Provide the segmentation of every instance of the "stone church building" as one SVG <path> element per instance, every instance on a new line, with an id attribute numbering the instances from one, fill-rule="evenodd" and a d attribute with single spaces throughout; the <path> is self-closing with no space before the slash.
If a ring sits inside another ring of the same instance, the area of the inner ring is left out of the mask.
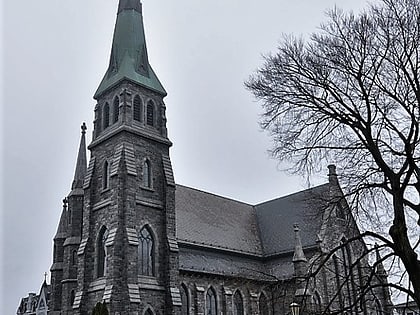
<path id="1" fill-rule="evenodd" d="M 391 306 L 387 289 L 379 288 L 360 299 L 358 293 L 367 274 L 374 273 L 373 281 L 387 283 L 387 274 L 380 263 L 374 270 L 365 258 L 355 261 L 368 248 L 361 242 L 346 245 L 334 255 L 332 263 L 326 264 L 307 282 L 304 276 L 333 248 L 360 233 L 341 192 L 334 165 L 329 167 L 328 182 L 320 186 L 256 205 L 248 204 L 176 184 L 173 175 L 169 151 L 172 144 L 167 135 L 164 97 L 166 92 L 149 63 L 143 26 L 142 6 L 139 0 L 120 0 L 108 70 L 93 97 L 96 101 L 92 141 L 89 145 L 90 157 L 88 162 L 85 139 L 86 127 L 83 123 L 75 174 L 70 193 L 63 201 L 63 208 L 54 243 L 50 285 L 43 284 L 40 295 L 23 298 L 16 314 L 40 314 L 38 301 L 43 301 L 50 315 L 90 314 L 97 302 L 104 302 L 111 314 L 127 315 L 206 314 L 270 315 L 290 313 L 290 303 L 298 303 L 304 314 L 320 313 L 326 308 L 332 313 L 371 315 L 388 313 Z"/>

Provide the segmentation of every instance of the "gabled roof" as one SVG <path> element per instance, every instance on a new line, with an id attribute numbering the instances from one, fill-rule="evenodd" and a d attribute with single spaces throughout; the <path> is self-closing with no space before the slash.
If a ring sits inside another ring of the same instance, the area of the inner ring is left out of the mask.
<path id="1" fill-rule="evenodd" d="M 262 255 L 262 249 L 257 224 L 255 210 L 251 205 L 184 186 L 177 185 L 175 203 L 178 241 L 183 242 L 190 243 L 206 247 L 211 247 L 255 255 Z"/>
<path id="2" fill-rule="evenodd" d="M 253 206 L 248 204 L 177 184 L 175 201 L 178 242 L 205 247 L 258 256 L 268 256 L 285 253 L 293 253 L 295 244 L 293 226 L 296 222 L 300 228 L 303 248 L 317 246 L 317 235 L 320 231 L 322 220 L 322 214 L 328 204 L 326 201 L 329 195 L 329 183 L 320 186 Z"/>
<path id="3" fill-rule="evenodd" d="M 329 183 L 319 186 L 290 195 L 262 203 L 255 206 L 259 226 L 261 233 L 261 241 L 263 245 L 264 254 L 268 256 L 286 252 L 294 252 L 295 243 L 293 229 L 293 224 L 298 224 L 300 229 L 301 239 L 303 248 L 317 245 L 317 235 L 320 230 L 322 222 L 322 215 L 328 204 L 327 200 L 329 195 Z"/>

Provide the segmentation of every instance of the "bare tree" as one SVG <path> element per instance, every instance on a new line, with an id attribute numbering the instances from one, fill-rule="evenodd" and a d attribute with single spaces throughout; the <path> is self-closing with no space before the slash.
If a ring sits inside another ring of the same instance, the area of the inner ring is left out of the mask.
<path id="1" fill-rule="evenodd" d="M 420 115 L 420 2 L 416 0 L 382 0 L 358 15 L 334 9 L 328 13 L 328 21 L 306 41 L 300 38 L 288 37 L 281 42 L 276 53 L 265 57 L 265 64 L 245 84 L 263 104 L 262 127 L 270 132 L 274 142 L 273 155 L 280 160 L 291 163 L 293 172 L 308 176 L 323 169 L 326 163 L 335 162 L 341 169 L 340 180 L 351 205 L 358 215 L 383 220 L 385 213 L 391 218 L 385 236 L 371 224 L 367 233 L 389 249 L 391 254 L 384 256 L 390 259 L 397 257 L 402 263 L 409 280 L 409 286 L 403 289 L 420 307 L 420 262 L 417 254 L 420 207 L 419 123 Z"/>

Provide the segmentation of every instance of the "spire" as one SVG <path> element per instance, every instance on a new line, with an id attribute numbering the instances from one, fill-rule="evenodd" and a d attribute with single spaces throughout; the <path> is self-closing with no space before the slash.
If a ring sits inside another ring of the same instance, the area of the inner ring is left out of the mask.
<path id="1" fill-rule="evenodd" d="M 295 242 L 295 249 L 294 253 L 293 260 L 294 263 L 301 262 L 306 262 L 307 260 L 303 251 L 302 245 L 301 243 L 300 230 L 298 224 L 294 224 Z"/>
<path id="2" fill-rule="evenodd" d="M 79 149 L 76 166 L 74 178 L 72 185 L 72 191 L 76 189 L 81 189 L 83 186 L 84 177 L 85 177 L 87 169 L 86 147 L 86 143 L 85 136 L 87 128 L 85 123 L 83 122 L 82 126 L 81 127 L 81 137 Z"/>
<path id="3" fill-rule="evenodd" d="M 63 207 L 62 212 L 57 230 L 56 234 L 54 238 L 55 239 L 65 239 L 67 236 L 67 228 L 66 230 L 67 224 L 67 219 L 66 221 L 67 215 L 67 206 L 68 202 L 67 198 L 64 198 L 63 201 Z"/>
<path id="4" fill-rule="evenodd" d="M 376 264 L 376 271 L 377 275 L 383 277 L 387 278 L 387 273 L 382 262 L 382 258 L 379 251 L 379 246 L 376 242 L 375 244 Z"/>
<path id="5" fill-rule="evenodd" d="M 333 164 L 329 165 L 328 166 L 329 174 L 328 172 L 329 183 L 332 185 L 336 185 L 338 184 L 338 180 L 336 170 L 336 166 Z"/>
<path id="6" fill-rule="evenodd" d="M 123 80 L 128 80 L 142 86 L 152 90 L 166 97 L 166 92 L 149 64 L 143 25 L 142 6 L 140 0 L 120 0 L 115 27 L 109 67 L 94 96 L 95 99 L 114 86 Z"/>

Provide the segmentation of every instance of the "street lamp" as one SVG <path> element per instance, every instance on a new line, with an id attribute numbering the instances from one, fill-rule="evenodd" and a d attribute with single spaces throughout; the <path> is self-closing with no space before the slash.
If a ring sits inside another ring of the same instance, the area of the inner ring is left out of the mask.
<path id="1" fill-rule="evenodd" d="M 300 313 L 300 308 L 299 304 L 298 304 L 294 302 L 290 304 L 291 314 L 294 315 L 299 315 Z"/>

